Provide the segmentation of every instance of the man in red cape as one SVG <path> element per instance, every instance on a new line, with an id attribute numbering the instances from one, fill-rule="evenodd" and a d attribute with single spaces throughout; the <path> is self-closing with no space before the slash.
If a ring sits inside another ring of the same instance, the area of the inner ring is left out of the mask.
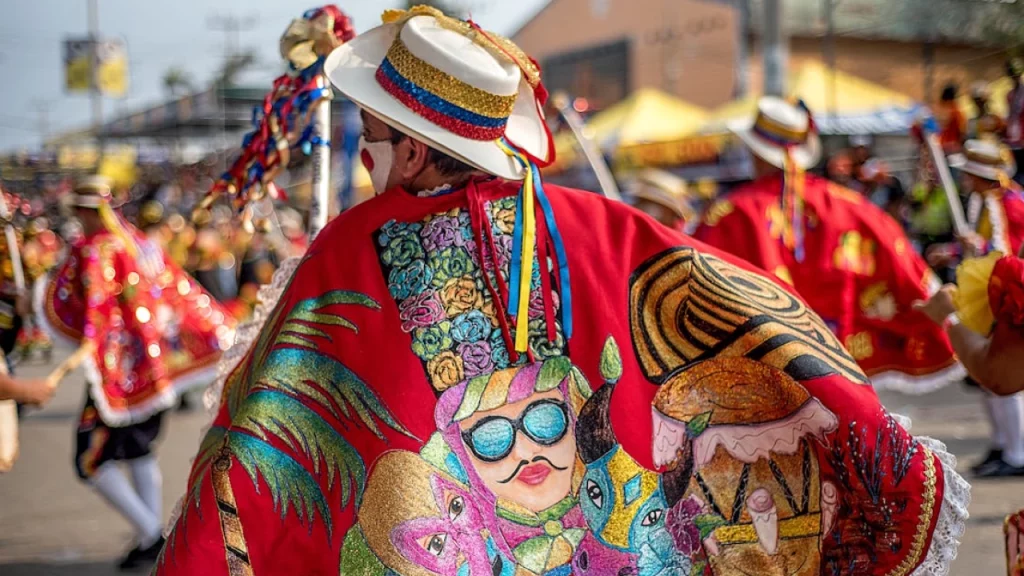
<path id="1" fill-rule="evenodd" d="M 755 122 L 733 127 L 754 155 L 755 180 L 739 188 L 710 208 L 695 237 L 772 273 L 793 286 L 828 325 L 878 388 L 893 388 L 920 394 L 963 377 L 963 370 L 956 360 L 945 335 L 910 307 L 913 302 L 926 297 L 939 286 L 936 278 L 913 248 L 898 223 L 859 194 L 804 171 L 820 159 L 820 142 L 808 110 L 774 97 L 762 98 Z"/>
<path id="2" fill-rule="evenodd" d="M 87 382 L 86 400 L 78 426 L 75 464 L 78 474 L 135 527 L 137 545 L 121 562 L 122 569 L 133 568 L 154 561 L 163 544 L 161 474 L 150 446 L 160 432 L 161 412 L 175 404 L 179 393 L 191 386 L 212 382 L 221 351 L 229 345 L 234 333 L 221 307 L 159 250 L 111 208 L 110 187 L 104 178 L 91 177 L 78 184 L 74 193 L 74 203 L 85 237 L 71 248 L 69 255 L 44 291 L 37 316 L 50 332 L 92 350 L 83 363 Z M 135 488 L 115 463 L 127 460 Z"/>
<path id="3" fill-rule="evenodd" d="M 529 575 L 584 574 L 927 574 L 950 563 L 964 519 L 967 488 L 938 442 L 913 438 L 881 407 L 867 379 L 817 316 L 783 287 L 740 262 L 670 230 L 632 209 L 584 192 L 542 185 L 536 163 L 550 160 L 551 142 L 540 112 L 544 94 L 537 66 L 510 41 L 427 8 L 385 13 L 385 23 L 332 52 L 325 65 L 332 84 L 363 109 L 362 158 L 380 195 L 340 215 L 313 242 L 254 344 L 224 385 L 221 408 L 197 455 L 183 507 L 157 570 L 157 574 Z"/>

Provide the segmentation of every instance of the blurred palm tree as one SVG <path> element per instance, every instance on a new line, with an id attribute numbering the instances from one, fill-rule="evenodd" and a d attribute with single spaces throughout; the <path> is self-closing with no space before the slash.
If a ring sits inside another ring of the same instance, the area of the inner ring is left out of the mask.
<path id="1" fill-rule="evenodd" d="M 164 74 L 162 78 L 163 87 L 168 96 L 173 97 L 177 97 L 187 95 L 195 92 L 195 86 L 191 74 L 181 67 L 175 66 L 168 69 Z"/>
<path id="2" fill-rule="evenodd" d="M 254 50 L 247 49 L 244 51 L 234 54 L 228 59 L 224 63 L 214 79 L 215 86 L 222 87 L 231 87 L 237 85 L 239 76 L 245 71 L 257 63 L 258 59 Z"/>

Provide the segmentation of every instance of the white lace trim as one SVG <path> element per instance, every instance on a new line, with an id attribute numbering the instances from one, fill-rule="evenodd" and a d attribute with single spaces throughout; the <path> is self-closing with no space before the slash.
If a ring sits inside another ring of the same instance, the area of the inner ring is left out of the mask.
<path id="1" fill-rule="evenodd" d="M 930 547 L 924 559 L 910 576 L 948 576 L 953 562 L 957 556 L 957 550 L 964 532 L 971 498 L 970 485 L 956 470 L 956 457 L 948 452 L 944 443 L 929 437 L 914 437 L 920 444 L 932 451 L 941 463 L 944 477 L 944 493 Z M 910 433 L 911 427 L 911 420 L 903 415 L 891 414 L 897 423 Z"/>
<path id="2" fill-rule="evenodd" d="M 876 390 L 885 390 L 894 391 L 906 394 L 919 395 L 926 394 L 940 389 L 951 383 L 962 381 L 967 375 L 966 370 L 959 362 L 949 367 L 932 374 L 921 376 L 913 376 L 905 373 L 894 371 L 884 372 L 871 377 L 871 382 Z"/>

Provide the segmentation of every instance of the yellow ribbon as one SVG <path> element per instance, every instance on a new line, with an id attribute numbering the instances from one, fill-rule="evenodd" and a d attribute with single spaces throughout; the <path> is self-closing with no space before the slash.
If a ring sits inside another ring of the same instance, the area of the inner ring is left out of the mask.
<path id="1" fill-rule="evenodd" d="M 520 353 L 528 351 L 529 327 L 529 306 L 532 271 L 535 264 L 533 256 L 536 239 L 536 224 L 534 203 L 533 168 L 528 158 L 522 153 L 515 150 L 499 139 L 496 144 L 508 155 L 516 159 L 523 167 L 525 171 L 522 191 L 523 197 L 523 212 L 522 216 L 523 232 L 520 259 L 520 277 L 518 281 L 518 307 L 516 311 L 516 323 L 515 350 Z M 510 278 L 510 283 L 516 280 Z"/>
<path id="2" fill-rule="evenodd" d="M 107 201 L 101 201 L 97 209 L 101 220 L 108 232 L 109 232 L 121 240 L 127 251 L 133 258 L 138 256 L 135 239 L 131 237 L 121 224 L 117 216 Z"/>

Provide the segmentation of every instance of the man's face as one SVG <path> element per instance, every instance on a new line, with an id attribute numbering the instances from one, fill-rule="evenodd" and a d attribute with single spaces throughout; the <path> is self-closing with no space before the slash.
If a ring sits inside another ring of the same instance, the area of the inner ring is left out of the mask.
<path id="1" fill-rule="evenodd" d="M 98 210 L 89 208 L 76 207 L 76 217 L 81 222 L 83 231 L 86 235 L 90 235 L 99 231 L 102 227 L 102 222 L 99 217 Z"/>
<path id="2" fill-rule="evenodd" d="M 557 390 L 534 394 L 525 399 L 493 410 L 478 412 L 460 423 L 464 444 L 474 468 L 490 491 L 498 497 L 521 505 L 534 512 L 541 512 L 557 503 L 570 494 L 573 470 L 576 460 L 576 439 L 566 403 L 561 393 Z"/>
<path id="3" fill-rule="evenodd" d="M 363 125 L 362 136 L 366 143 L 370 144 L 386 142 L 390 143 L 393 131 L 386 123 L 364 110 L 360 110 Z M 409 145 L 409 138 L 404 138 L 397 144 L 391 144 L 394 152 L 386 183 L 386 189 L 376 191 L 380 193 L 403 184 L 401 158 L 406 157 L 400 154 L 399 148 Z"/>

